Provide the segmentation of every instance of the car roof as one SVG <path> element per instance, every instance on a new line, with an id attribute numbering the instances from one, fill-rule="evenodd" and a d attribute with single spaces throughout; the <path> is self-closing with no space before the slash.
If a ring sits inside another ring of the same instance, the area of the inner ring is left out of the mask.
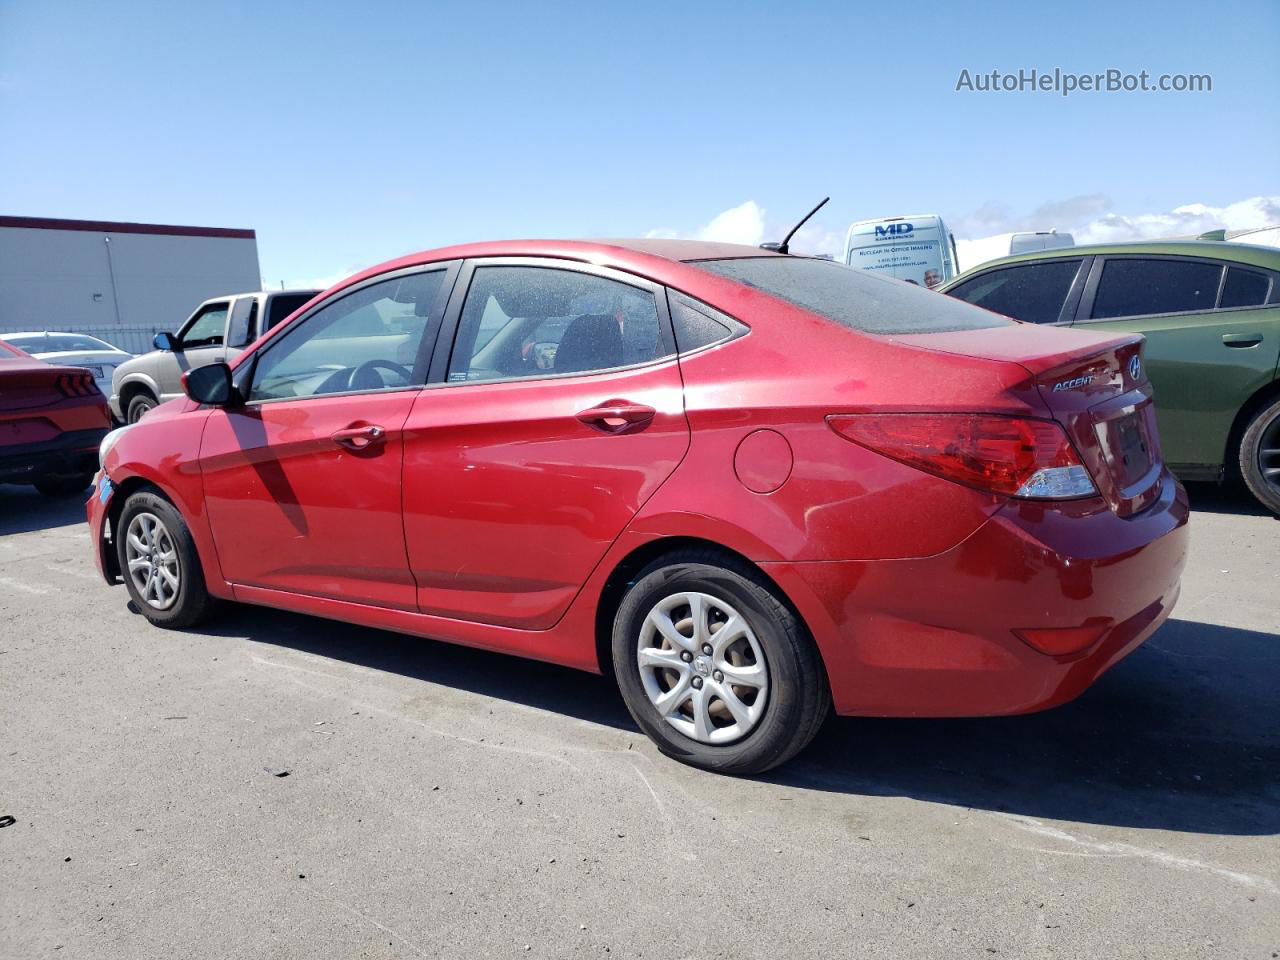
<path id="1" fill-rule="evenodd" d="M 568 260 L 613 267 L 643 275 L 647 272 L 694 260 L 787 256 L 770 250 L 750 245 L 669 238 L 605 238 L 601 239 L 523 239 L 469 243 L 418 252 L 373 266 L 339 282 L 324 292 L 331 294 L 344 288 L 388 272 L 442 261 L 503 257 L 538 257 Z"/>
<path id="2" fill-rule="evenodd" d="M 1138 254 L 1202 257 L 1280 270 L 1280 249 L 1231 241 L 1201 241 L 1197 240 L 1175 241 L 1153 240 L 1080 245 L 1032 251 L 987 261 L 977 265 L 944 286 L 950 287 L 967 274 L 988 270 L 994 266 L 1045 259 L 1058 259 L 1081 255 Z"/>

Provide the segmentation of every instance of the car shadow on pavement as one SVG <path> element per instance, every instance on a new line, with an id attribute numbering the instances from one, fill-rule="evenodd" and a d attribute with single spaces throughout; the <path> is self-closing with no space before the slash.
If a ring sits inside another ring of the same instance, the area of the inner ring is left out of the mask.
<path id="1" fill-rule="evenodd" d="M 1237 481 L 1220 484 L 1209 482 L 1185 483 L 1192 510 L 1210 513 L 1249 516 L 1269 517 L 1280 520 L 1257 501 L 1244 486 L 1242 482 Z"/>
<path id="2" fill-rule="evenodd" d="M 1179 620 L 1170 620 L 1145 644 L 1072 703 L 1043 713 L 995 719 L 897 719 L 835 718 L 806 753 L 767 779 L 797 787 L 854 794 L 908 796 L 931 802 L 1063 821 L 1224 835 L 1280 834 L 1280 731 L 1276 709 L 1280 672 L 1280 635 Z"/>
<path id="3" fill-rule="evenodd" d="M 462 646 L 265 608 L 228 605 L 224 614 L 197 632 L 213 635 L 239 637 L 436 684 L 530 706 L 608 726 L 639 732 L 622 702 L 612 679 L 568 668 Z"/>
<path id="4" fill-rule="evenodd" d="M 1171 619 L 1155 636 L 1074 702 L 1044 713 L 996 719 L 906 719 L 832 718 L 807 752 L 761 779 L 802 789 L 874 796 L 908 796 L 930 802 L 1074 822 L 1216 834 L 1280 835 L 1280 726 L 1275 721 L 1276 688 L 1280 687 L 1280 635 Z M 628 731 L 637 731 L 611 679 L 489 652 L 262 608 L 234 607 L 202 633 L 236 636 L 512 702 Z"/>
<path id="5" fill-rule="evenodd" d="M 0 536 L 86 523 L 86 512 L 85 503 L 89 495 L 88 486 L 83 493 L 65 497 L 47 497 L 39 493 L 31 486 L 0 484 Z"/>

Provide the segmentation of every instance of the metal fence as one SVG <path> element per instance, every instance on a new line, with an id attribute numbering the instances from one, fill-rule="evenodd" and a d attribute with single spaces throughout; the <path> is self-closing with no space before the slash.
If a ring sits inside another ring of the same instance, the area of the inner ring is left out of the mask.
<path id="1" fill-rule="evenodd" d="M 164 328 L 148 325 L 104 325 L 100 326 L 50 327 L 48 332 L 82 333 L 99 339 L 132 354 L 146 353 L 154 349 L 152 342 L 154 336 Z M 16 332 L 21 329 L 30 330 L 30 327 L 24 328 L 14 327 L 10 325 L 0 325 L 0 333 Z"/>

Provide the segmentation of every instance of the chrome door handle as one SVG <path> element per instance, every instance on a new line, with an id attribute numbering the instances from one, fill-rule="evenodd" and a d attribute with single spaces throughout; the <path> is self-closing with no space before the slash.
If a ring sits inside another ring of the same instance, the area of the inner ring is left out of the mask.
<path id="1" fill-rule="evenodd" d="M 1227 347 L 1234 348 L 1247 348 L 1256 346 L 1262 342 L 1264 338 L 1261 333 L 1248 333 L 1246 334 L 1226 334 L 1222 335 L 1222 341 Z"/>

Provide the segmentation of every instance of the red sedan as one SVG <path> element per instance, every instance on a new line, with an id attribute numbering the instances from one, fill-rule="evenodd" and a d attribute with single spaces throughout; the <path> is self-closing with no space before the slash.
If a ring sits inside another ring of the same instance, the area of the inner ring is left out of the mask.
<path id="1" fill-rule="evenodd" d="M 89 486 L 96 468 L 98 447 L 112 423 L 106 402 L 87 369 L 47 364 L 0 340 L 0 483 L 31 484 L 48 496 L 67 496 L 80 493 Z"/>
<path id="2" fill-rule="evenodd" d="M 1174 606 L 1187 547 L 1186 493 L 1162 464 L 1139 338 L 1023 325 L 926 290 L 822 261 L 734 245 L 643 240 L 494 242 L 416 254 L 364 272 L 317 297 L 228 366 L 203 367 L 187 374 L 187 394 L 111 435 L 89 516 L 98 564 L 156 625 L 192 626 L 220 599 L 266 605 L 615 674 L 634 720 L 670 756 L 726 772 L 761 772 L 790 758 L 810 740 L 829 713 L 916 716 L 1000 715 L 1038 710 L 1068 701 L 1153 632 Z"/>

